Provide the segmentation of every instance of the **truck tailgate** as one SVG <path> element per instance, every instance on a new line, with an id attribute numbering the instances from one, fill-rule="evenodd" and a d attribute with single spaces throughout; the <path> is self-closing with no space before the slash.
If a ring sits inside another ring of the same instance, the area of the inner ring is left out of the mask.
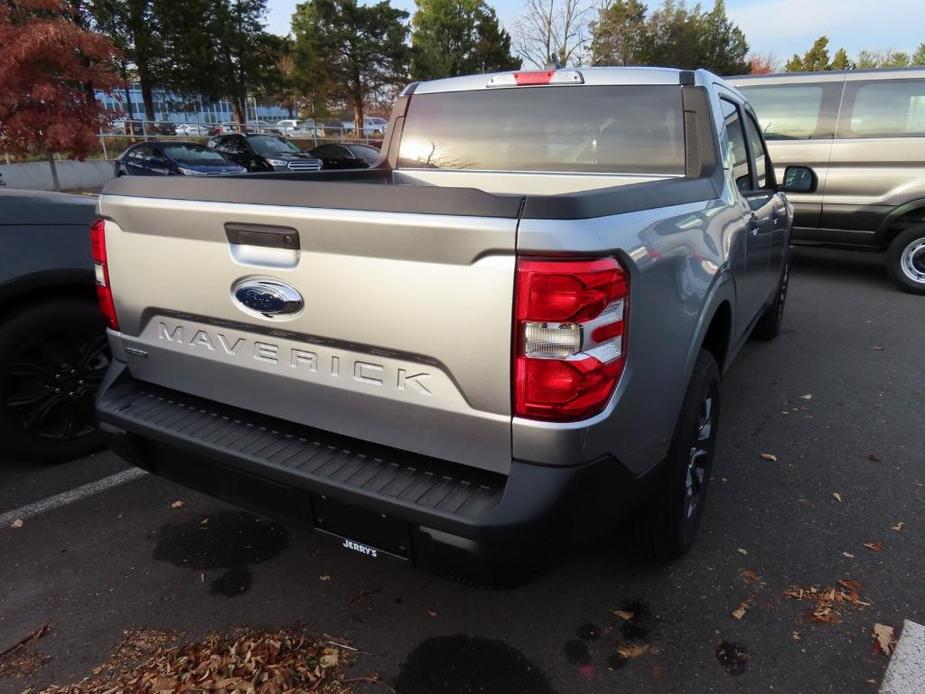
<path id="1" fill-rule="evenodd" d="M 511 458 L 510 361 L 516 217 L 402 213 L 104 194 L 99 205 L 106 227 L 109 275 L 121 332 L 111 335 L 116 356 L 125 360 L 135 378 L 227 404 L 352 437 L 502 473 L 508 472 Z M 269 318 L 241 307 L 232 292 L 241 280 L 275 279 L 298 291 L 305 303 L 301 312 Z M 287 228 L 295 235 L 287 247 L 269 247 L 264 240 Z M 256 181 L 227 181 L 244 188 Z"/>

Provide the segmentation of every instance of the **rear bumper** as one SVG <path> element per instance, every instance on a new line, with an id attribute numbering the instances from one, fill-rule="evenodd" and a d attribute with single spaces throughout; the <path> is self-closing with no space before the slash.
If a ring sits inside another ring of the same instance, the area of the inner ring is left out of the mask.
<path id="1" fill-rule="evenodd" d="M 633 479 L 618 461 L 608 458 L 568 467 L 512 462 L 510 474 L 506 476 L 380 446 L 273 419 L 136 381 L 120 361 L 113 364 L 97 400 L 98 415 L 110 446 L 126 460 L 157 475 L 252 509 L 299 522 L 353 542 L 344 546 L 366 554 L 391 555 L 454 578 L 485 585 L 502 586 L 523 581 L 555 561 L 556 556 L 572 542 L 605 532 L 647 495 L 658 471 Z"/>

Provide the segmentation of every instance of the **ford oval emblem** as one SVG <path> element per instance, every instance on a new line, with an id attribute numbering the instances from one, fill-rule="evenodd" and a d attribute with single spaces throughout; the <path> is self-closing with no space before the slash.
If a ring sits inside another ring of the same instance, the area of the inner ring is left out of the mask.
<path id="1" fill-rule="evenodd" d="M 239 307 L 247 313 L 270 319 L 276 318 L 291 317 L 301 311 L 304 306 L 303 298 L 297 290 L 289 285 L 274 279 L 251 278 L 241 280 L 234 285 L 232 289 L 233 300 Z"/>

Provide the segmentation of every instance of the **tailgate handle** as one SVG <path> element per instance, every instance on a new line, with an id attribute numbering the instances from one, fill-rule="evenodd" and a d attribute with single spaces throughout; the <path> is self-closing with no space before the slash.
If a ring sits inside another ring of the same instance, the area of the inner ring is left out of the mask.
<path id="1" fill-rule="evenodd" d="M 273 248 L 280 248 L 290 250 L 300 250 L 300 244 L 299 233 L 295 228 L 271 225 L 228 222 L 224 225 L 228 241 L 232 244 Z"/>

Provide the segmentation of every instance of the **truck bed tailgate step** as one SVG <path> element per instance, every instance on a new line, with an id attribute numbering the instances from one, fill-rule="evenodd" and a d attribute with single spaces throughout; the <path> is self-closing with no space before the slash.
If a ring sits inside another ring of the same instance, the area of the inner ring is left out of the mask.
<path id="1" fill-rule="evenodd" d="M 107 421 L 107 412 L 118 426 L 141 433 L 169 435 L 207 446 L 218 455 L 227 454 L 264 468 L 343 489 L 351 489 L 409 506 L 433 509 L 456 517 L 474 517 L 498 505 L 504 488 L 505 476 L 470 468 L 449 462 L 417 455 L 257 415 L 174 391 L 144 384 L 136 388 L 114 388 L 99 406 L 102 420 Z"/>

